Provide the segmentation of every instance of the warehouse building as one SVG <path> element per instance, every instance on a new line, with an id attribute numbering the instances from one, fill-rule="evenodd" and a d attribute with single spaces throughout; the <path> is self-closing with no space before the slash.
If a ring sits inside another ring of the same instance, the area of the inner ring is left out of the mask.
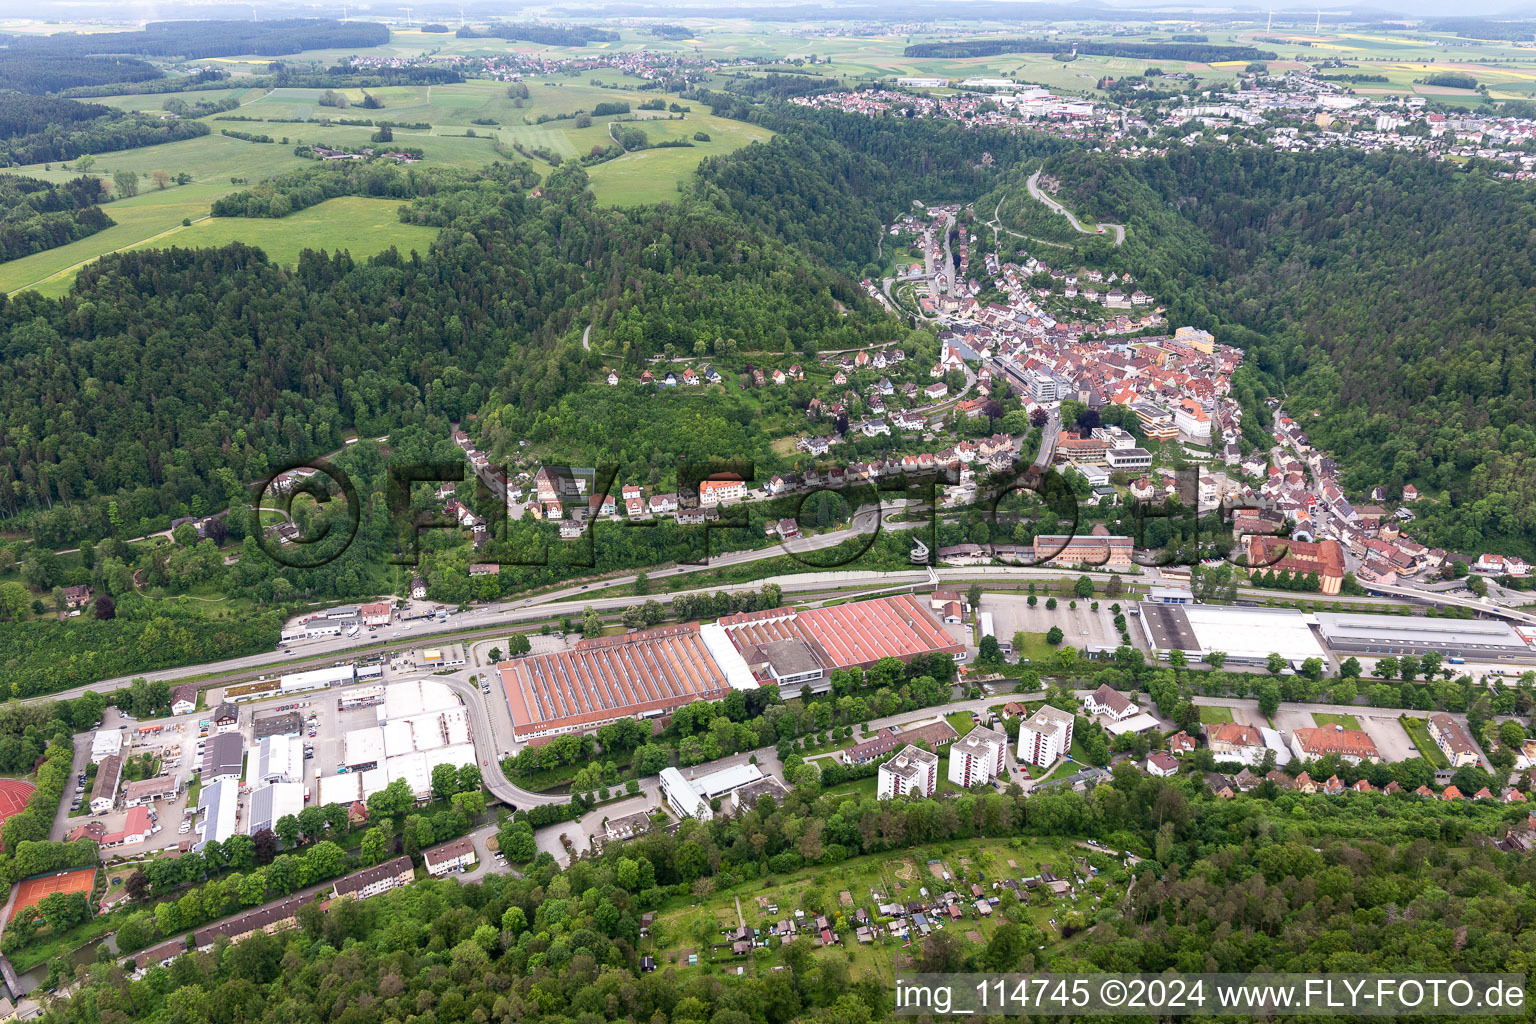
<path id="1" fill-rule="evenodd" d="M 916 596 L 906 595 L 806 611 L 786 607 L 727 616 L 712 624 L 663 627 L 627 635 L 579 641 L 571 650 L 519 658 L 499 665 L 516 741 L 591 730 L 624 717 L 653 718 L 692 702 L 717 700 L 733 689 L 750 690 L 773 683 L 786 696 L 827 690 L 831 670 L 869 666 L 889 656 L 906 662 L 919 655 L 943 654 L 956 659 L 964 656 L 965 644 L 951 635 Z"/>
<path id="2" fill-rule="evenodd" d="M 199 792 L 197 808 L 199 819 L 195 827 L 198 837 L 193 846 L 194 851 L 200 851 L 210 842 L 222 842 L 236 834 L 239 783 L 237 779 L 226 778 L 211 785 L 205 784 Z"/>
<path id="3" fill-rule="evenodd" d="M 326 775 L 319 776 L 318 807 L 333 804 L 347 806 L 357 801 L 366 802 L 369 797 L 387 787 L 389 780 L 388 772 L 382 767 L 364 771 L 350 771 L 344 774 Z"/>
<path id="4" fill-rule="evenodd" d="M 297 816 L 304 808 L 304 788 L 301 782 L 278 782 L 261 786 L 251 793 L 246 832 L 253 836 L 265 830 L 271 830 L 281 818 L 287 815 Z"/>
<path id="5" fill-rule="evenodd" d="M 537 737 L 591 731 L 608 722 L 627 717 L 658 717 L 694 701 L 718 700 L 733 688 L 756 688 L 750 670 L 721 634 L 711 642 L 706 633 L 719 633 L 719 626 L 685 625 L 648 630 L 622 636 L 578 641 L 572 650 L 529 656 L 502 663 L 499 667 L 517 741 L 525 741 Z"/>
<path id="6" fill-rule="evenodd" d="M 253 784 L 285 782 L 302 782 L 304 774 L 303 740 L 296 736 L 269 736 L 262 739 L 257 746 L 254 771 L 248 774 L 248 780 Z"/>
<path id="7" fill-rule="evenodd" d="M 1136 608 L 1154 654 L 1165 661 L 1173 649 L 1181 650 L 1192 662 L 1212 651 L 1223 651 L 1231 664 L 1264 665 L 1271 653 L 1279 653 L 1293 668 L 1310 658 L 1328 659 L 1325 650 L 1312 630 L 1307 616 L 1297 610 L 1142 602 Z"/>
<path id="8" fill-rule="evenodd" d="M 259 742 L 268 737 L 299 737 L 302 732 L 302 720 L 298 711 L 292 711 L 254 720 L 252 727 L 252 742 Z"/>
<path id="9" fill-rule="evenodd" d="M 1436 618 L 1432 617 L 1320 612 L 1315 615 L 1320 634 L 1331 649 L 1343 656 L 1351 655 L 1375 657 L 1434 654 L 1485 662 L 1536 663 L 1536 653 L 1508 623 L 1500 620 Z"/>
<path id="10" fill-rule="evenodd" d="M 415 680 L 386 686 L 381 700 L 375 703 L 378 724 L 350 730 L 344 736 L 342 760 L 349 776 L 382 772 L 361 783 L 324 785 L 336 777 L 322 777 L 322 803 L 341 802 L 330 798 L 332 792 L 339 794 L 376 784 L 378 789 L 397 779 L 404 779 L 419 801 L 431 795 L 430 772 L 441 763 L 456 767 L 477 763 L 468 721 L 468 711 L 449 687 L 435 680 Z M 364 799 L 375 790 L 371 790 L 349 799 Z"/>
<path id="11" fill-rule="evenodd" d="M 355 680 L 355 666 L 350 663 L 341 665 L 283 675 L 280 680 L 280 690 L 284 695 L 349 684 Z"/>

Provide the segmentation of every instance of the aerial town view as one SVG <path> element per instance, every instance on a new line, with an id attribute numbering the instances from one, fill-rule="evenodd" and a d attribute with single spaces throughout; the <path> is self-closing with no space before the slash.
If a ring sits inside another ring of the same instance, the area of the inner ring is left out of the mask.
<path id="1" fill-rule="evenodd" d="M 168 4 L 0 3 L 0 1022 L 853 1024 L 913 1018 L 1530 1017 L 1536 902 L 1536 16 L 1496 5 L 1315 9 L 1020 2 L 800 5 Z"/>

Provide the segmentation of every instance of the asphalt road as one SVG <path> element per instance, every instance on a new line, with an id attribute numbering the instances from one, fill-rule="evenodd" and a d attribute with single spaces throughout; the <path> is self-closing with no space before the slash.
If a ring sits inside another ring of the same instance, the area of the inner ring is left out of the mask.
<path id="1" fill-rule="evenodd" d="M 1037 170 L 1028 180 L 1027 185 L 1030 196 L 1043 203 L 1053 211 L 1066 217 L 1078 232 L 1086 234 L 1103 234 L 1107 230 L 1113 230 L 1116 237 L 1115 246 L 1123 245 L 1125 238 L 1125 227 L 1122 225 L 1103 222 L 1090 226 L 1083 225 L 1074 214 L 1038 188 L 1038 181 L 1042 170 Z"/>

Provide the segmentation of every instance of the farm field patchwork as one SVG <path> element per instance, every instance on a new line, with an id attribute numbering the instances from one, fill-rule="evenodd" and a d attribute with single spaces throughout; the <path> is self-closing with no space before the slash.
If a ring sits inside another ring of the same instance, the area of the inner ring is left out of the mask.
<path id="1" fill-rule="evenodd" d="M 263 91 L 251 88 L 111 97 L 98 101 L 125 109 L 156 111 L 172 96 L 190 101 L 236 96 L 244 101 L 238 110 L 205 118 L 210 136 L 96 156 L 88 172 L 109 180 L 116 171 L 134 171 L 141 176 L 140 194 L 103 206 L 116 225 L 73 243 L 0 264 L 0 290 L 9 293 L 32 287 L 52 297 L 67 293 L 80 266 L 106 253 L 165 244 L 220 244 L 232 229 L 201 224 L 214 200 L 279 173 L 314 165 L 293 152 L 298 143 L 367 146 L 374 128 L 265 118 L 317 117 L 429 123 L 429 130 L 394 129 L 396 143 L 424 151 L 424 166 L 479 167 L 499 159 L 497 143 L 571 158 L 611 144 L 609 122 L 637 120 L 652 142 L 677 139 L 693 142 L 692 146 L 637 151 L 589 169 L 594 191 L 601 202 L 620 205 L 665 201 L 676 197 L 678 184 L 688 178 L 701 160 L 772 136 L 769 130 L 716 116 L 696 107 L 681 118 L 668 111 L 639 111 L 639 103 L 655 96 L 632 88 L 605 89 L 561 78 L 529 81 L 530 97 L 518 108 L 505 83 L 480 80 L 445 86 L 402 86 L 341 90 L 352 105 L 342 109 L 318 106 L 322 89 L 286 88 Z M 372 216 L 368 224 L 337 222 L 323 230 L 317 221 L 286 218 L 254 233 L 273 257 L 287 263 L 306 245 L 373 253 L 405 235 L 384 230 Z M 591 126 L 577 129 L 574 117 L 526 124 L 620 100 L 631 103 L 631 115 L 593 119 Z M 17 167 L 14 172 L 65 183 L 82 172 L 78 167 L 55 163 Z M 191 183 L 157 190 L 147 178 L 155 170 L 191 176 Z M 221 135 L 224 130 L 272 137 L 273 143 L 254 143 Z M 316 218 L 357 212 L 353 207 L 325 205 Z M 380 111 L 360 107 L 365 91 L 386 104 Z M 550 164 L 535 159 L 536 169 L 547 173 Z M 709 135 L 709 142 L 693 140 L 696 131 Z M 279 235 L 290 235 L 296 242 L 279 242 Z"/>

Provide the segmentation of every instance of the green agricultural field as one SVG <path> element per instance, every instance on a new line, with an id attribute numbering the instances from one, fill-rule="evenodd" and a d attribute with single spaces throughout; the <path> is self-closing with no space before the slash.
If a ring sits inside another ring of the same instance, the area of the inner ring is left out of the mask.
<path id="1" fill-rule="evenodd" d="M 711 137 L 692 146 L 638 151 L 590 169 L 594 191 L 601 202 L 623 205 L 670 200 L 702 160 L 772 136 L 766 129 L 714 116 L 696 107 L 681 118 L 669 112 L 638 111 L 639 103 L 656 95 L 631 88 L 604 89 L 566 78 L 530 80 L 530 99 L 517 108 L 504 83 L 479 80 L 454 85 L 395 87 L 367 90 L 386 104 L 380 111 L 360 108 L 364 90 L 343 90 L 352 104 L 345 108 L 320 107 L 321 89 L 288 88 L 264 91 L 243 88 L 173 94 L 188 99 L 239 95 L 245 102 L 232 116 L 256 118 L 308 117 L 385 120 L 432 125 L 428 130 L 395 129 L 398 144 L 423 149 L 426 165 L 475 168 L 499 159 L 495 144 L 518 145 L 568 158 L 611 144 L 610 121 L 638 119 L 652 141 L 688 139 L 701 130 Z M 199 225 L 215 199 L 282 172 L 312 165 L 292 152 L 298 144 L 366 145 L 372 128 L 285 121 L 232 121 L 206 117 L 212 135 L 200 138 L 97 156 L 88 172 L 109 179 L 119 169 L 141 174 L 141 194 L 103 207 L 117 225 L 91 237 L 0 265 L 0 289 L 8 293 L 31 287 L 54 297 L 67 292 L 79 267 L 106 253 L 156 244 L 186 244 L 222 238 L 222 230 Z M 258 234 L 273 242 L 263 246 L 277 259 L 293 258 L 305 246 L 346 247 L 356 254 L 378 251 L 400 236 L 376 223 L 328 225 L 289 218 Z M 628 117 L 600 118 L 580 129 L 572 117 L 532 124 L 541 114 L 553 117 L 617 100 L 629 100 L 633 112 Z M 19 167 L 15 171 L 59 183 L 79 175 L 78 167 L 53 164 Z M 158 110 L 167 96 L 113 96 L 100 101 L 127 109 Z M 191 184 L 157 190 L 146 179 L 155 170 L 192 176 Z M 220 135 L 222 130 L 272 136 L 274 143 L 253 143 Z M 355 213 L 350 207 L 328 205 L 313 217 Z M 300 240 L 289 245 L 276 240 L 283 231 Z M 474 125 L 475 119 L 496 121 L 496 125 Z M 546 173 L 550 166 L 536 160 L 535 168 Z M 193 232 L 183 227 L 183 220 L 193 220 Z M 408 244 L 425 247 L 418 237 Z"/>
<path id="2" fill-rule="evenodd" d="M 701 130 L 710 136 L 711 142 L 695 142 L 692 147 L 652 149 L 631 153 L 588 169 L 594 193 L 600 202 L 622 205 L 660 202 L 675 198 L 678 184 L 690 177 L 702 159 L 712 155 L 723 155 L 751 142 L 765 140 L 772 135 L 769 131 L 752 125 L 706 115 L 690 114 L 686 120 L 651 122 L 640 125 L 653 142 L 665 138 L 691 139 L 693 132 Z"/>
<path id="3" fill-rule="evenodd" d="M 217 247 L 237 241 L 261 248 L 275 263 L 294 264 L 303 250 L 348 251 L 358 259 L 395 247 L 405 254 L 412 250 L 425 251 L 436 236 L 437 229 L 401 223 L 397 214 L 401 201 L 343 196 L 281 218 L 207 218 L 131 248 L 166 247 Z"/>

